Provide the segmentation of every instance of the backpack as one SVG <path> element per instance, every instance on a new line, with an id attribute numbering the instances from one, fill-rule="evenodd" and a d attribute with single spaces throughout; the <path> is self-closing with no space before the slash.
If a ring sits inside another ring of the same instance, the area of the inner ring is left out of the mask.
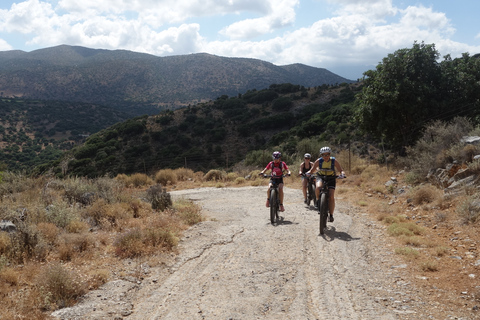
<path id="1" fill-rule="evenodd" d="M 283 172 L 283 161 L 278 162 L 280 163 L 279 169 L 280 168 Z M 270 163 L 273 170 L 274 166 L 274 161 L 272 161 Z"/>
<path id="2" fill-rule="evenodd" d="M 330 157 L 331 161 L 331 168 L 334 172 L 335 170 L 335 159 L 334 157 Z M 324 160 L 323 158 L 319 158 L 319 168 L 316 170 L 321 170 L 322 168 L 322 167 Z"/>

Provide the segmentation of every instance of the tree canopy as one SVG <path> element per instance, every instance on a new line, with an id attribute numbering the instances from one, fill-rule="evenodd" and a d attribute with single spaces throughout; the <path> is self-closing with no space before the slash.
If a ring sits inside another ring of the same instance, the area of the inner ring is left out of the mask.
<path id="1" fill-rule="evenodd" d="M 439 54 L 434 44 L 426 44 L 422 43 L 413 43 L 413 48 L 398 50 L 384 58 L 375 70 L 370 70 L 364 73 L 364 85 L 362 90 L 357 96 L 356 116 L 364 130 L 378 137 L 384 137 L 392 146 L 397 147 L 412 145 L 427 122 L 433 120 L 449 120 L 458 115 L 476 116 L 479 102 L 480 72 L 479 58 L 469 56 L 466 52 L 461 58 L 453 60 L 448 55 L 443 62 L 438 62 Z"/>

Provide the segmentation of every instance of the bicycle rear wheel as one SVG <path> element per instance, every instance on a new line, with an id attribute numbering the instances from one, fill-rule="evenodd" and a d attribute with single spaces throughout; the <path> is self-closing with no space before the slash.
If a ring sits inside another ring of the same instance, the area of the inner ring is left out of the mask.
<path id="1" fill-rule="evenodd" d="M 328 214 L 328 209 L 327 196 L 325 193 L 321 193 L 320 198 L 319 205 L 320 219 L 319 228 L 320 234 L 324 235 L 324 231 L 326 227 Z"/>
<path id="2" fill-rule="evenodd" d="M 275 190 L 273 190 L 271 191 L 270 200 L 270 216 L 271 224 L 275 224 L 276 220 L 278 207 L 277 204 L 277 195 Z"/>

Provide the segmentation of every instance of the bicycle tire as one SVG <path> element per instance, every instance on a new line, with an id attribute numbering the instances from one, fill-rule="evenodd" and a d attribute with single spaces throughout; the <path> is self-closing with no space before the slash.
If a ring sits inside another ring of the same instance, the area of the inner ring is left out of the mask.
<path id="1" fill-rule="evenodd" d="M 320 214 L 319 230 L 321 235 L 323 235 L 326 227 L 328 214 L 328 205 L 327 194 L 323 193 L 320 196 L 319 210 Z"/>
<path id="2" fill-rule="evenodd" d="M 275 190 L 271 190 L 270 201 L 270 218 L 271 224 L 275 224 L 276 220 L 278 207 L 277 204 L 277 197 L 276 192 Z"/>
<path id="3" fill-rule="evenodd" d="M 309 188 L 310 194 L 308 202 L 308 206 L 313 200 L 313 204 L 317 203 L 316 202 L 315 185 L 313 183 L 309 183 Z"/>
<path id="4" fill-rule="evenodd" d="M 310 182 L 311 181 L 306 182 L 308 183 L 307 194 L 307 205 L 310 206 L 312 198 L 312 186 Z"/>

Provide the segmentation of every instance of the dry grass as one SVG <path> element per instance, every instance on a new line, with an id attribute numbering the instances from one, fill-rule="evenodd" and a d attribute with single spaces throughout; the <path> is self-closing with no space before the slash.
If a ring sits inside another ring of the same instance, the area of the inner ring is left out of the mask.
<path id="1" fill-rule="evenodd" d="M 2 319 L 26 318 L 31 319 L 46 319 L 49 311 L 74 304 L 87 290 L 97 288 L 111 278 L 116 265 L 122 266 L 122 259 L 134 257 L 152 257 L 174 251 L 183 230 L 203 219 L 199 207 L 184 199 L 179 203 L 172 203 L 167 192 L 163 189 L 154 194 L 171 201 L 164 201 L 165 207 L 152 210 L 153 201 L 146 202 L 144 193 L 154 180 L 142 174 L 127 176 L 118 175 L 115 179 L 103 178 L 96 179 L 68 178 L 63 180 L 39 178 L 35 179 L 13 174 L 7 174 L 0 186 L 4 196 L 0 205 L 0 218 L 16 223 L 17 231 L 12 233 L 0 232 L 0 304 Z M 189 182 L 195 180 L 201 182 L 200 175 L 190 170 L 173 170 L 174 177 Z M 117 272 L 115 277 L 123 276 L 121 272 Z"/>

